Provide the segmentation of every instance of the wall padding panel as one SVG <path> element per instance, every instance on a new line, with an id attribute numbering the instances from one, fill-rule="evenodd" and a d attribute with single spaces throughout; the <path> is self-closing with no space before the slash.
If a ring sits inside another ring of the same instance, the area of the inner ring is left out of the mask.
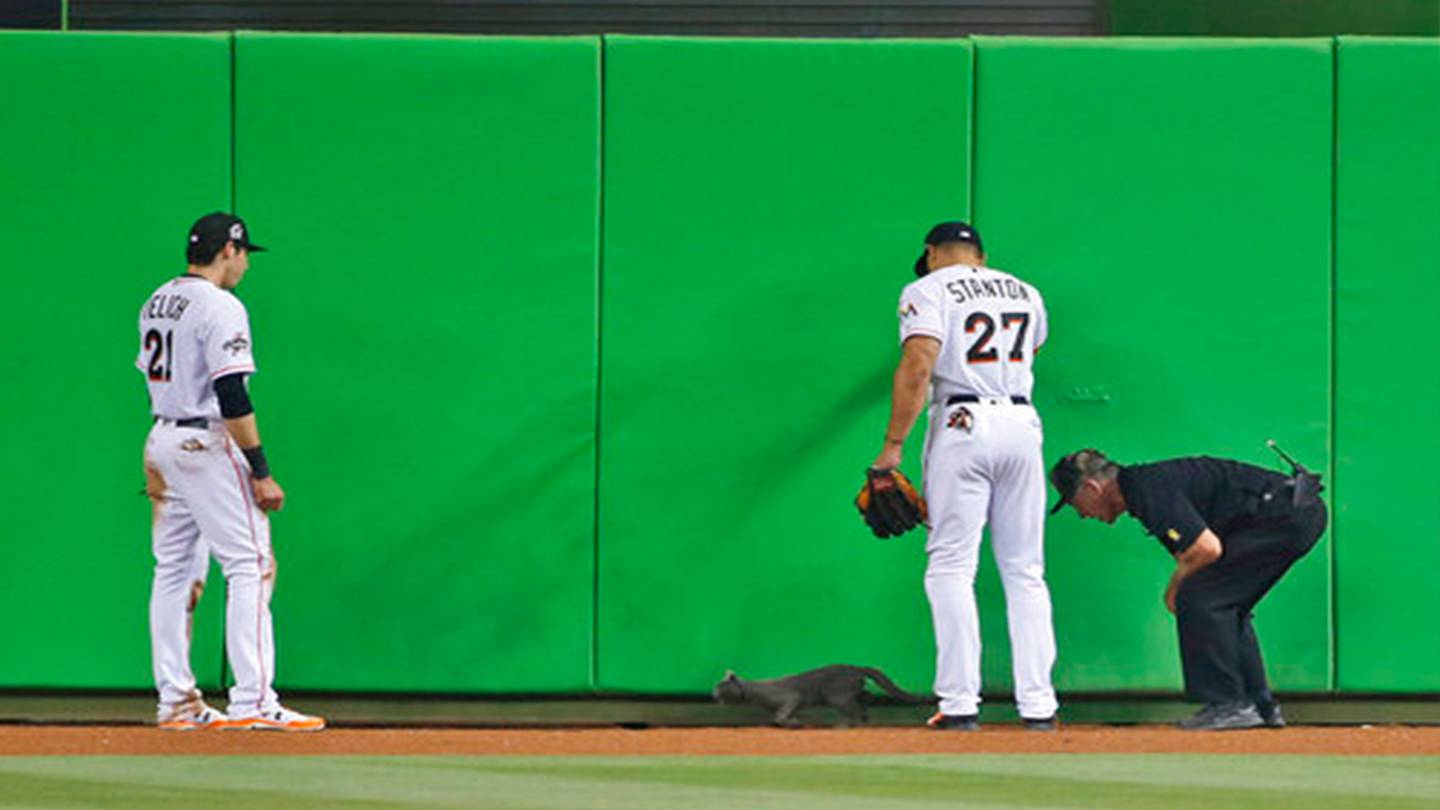
<path id="1" fill-rule="evenodd" d="M 1425 311 L 1440 292 L 1433 259 L 1440 199 L 1440 40 L 1342 38 L 1338 45 L 1337 362 L 1336 410 L 1338 663 L 1339 688 L 1349 691 L 1440 691 L 1440 535 L 1434 516 L 1440 512 L 1440 495 L 1424 474 L 1426 462 L 1440 454 L 1440 428 L 1434 418 L 1440 398 L 1440 332 Z"/>
<path id="2" fill-rule="evenodd" d="M 1328 468 L 1332 72 L 1329 40 L 1074 40 L 978 39 L 975 216 L 994 264 L 1035 282 L 1047 296 L 1052 336 L 1038 359 L 1036 401 L 1046 423 L 1048 459 L 1082 447 L 1099 447 L 1124 464 L 1201 453 L 1275 465 L 1263 442 L 1272 437 L 1315 469 Z M 1175 627 L 1161 600 L 1173 562 L 1135 520 L 1123 516 L 1115 528 L 1083 523 L 1070 510 L 1049 520 L 1047 551 L 1059 651 L 1057 686 L 1069 690 L 1176 689 L 1181 684 Z M 1276 688 L 1319 691 L 1330 686 L 1329 541 L 1324 539 L 1256 609 L 1257 627 Z M 986 676 L 998 679 L 1009 666 L 1003 657 L 987 656 Z M 994 611 L 986 615 L 987 637 L 1002 641 Z"/>
<path id="3" fill-rule="evenodd" d="M 896 302 L 930 224 L 966 214 L 968 206 L 970 46 L 967 42 L 722 41 L 612 37 L 606 40 L 605 219 L 599 589 L 599 686 L 608 689 L 660 692 L 708 690 L 728 667 L 759 678 L 845 660 L 884 667 L 909 687 L 925 690 L 933 673 L 931 630 L 921 579 L 924 562 L 922 535 L 880 543 L 864 527 L 849 500 L 883 439 L 896 347 Z M 910 450 L 910 469 L 918 475 L 920 429 Z"/>
<path id="4" fill-rule="evenodd" d="M 150 683 L 148 607 L 151 573 L 148 502 L 143 498 L 142 450 L 151 419 L 143 379 L 135 370 L 138 309 L 165 278 L 185 272 L 185 233 L 194 218 L 228 204 L 230 183 L 229 50 L 226 37 L 2 32 L 0 36 L 0 156 L 0 296 L 9 303 L 0 333 L 0 371 L 6 381 L 0 411 L 6 429 L 0 485 L 6 565 L 0 566 L 0 646 L 0 687 L 147 687 Z M 195 654 L 202 683 L 219 676 L 218 640 L 201 639 Z"/>
<path id="5" fill-rule="evenodd" d="M 281 573 L 275 601 L 279 674 L 285 684 L 315 688 L 537 692 L 579 690 L 589 686 L 593 581 L 599 147 L 599 39 L 512 39 L 240 34 L 236 51 L 237 205 L 270 253 L 256 256 L 247 286 L 260 368 L 252 387 L 273 465 L 292 500 L 274 528 Z"/>

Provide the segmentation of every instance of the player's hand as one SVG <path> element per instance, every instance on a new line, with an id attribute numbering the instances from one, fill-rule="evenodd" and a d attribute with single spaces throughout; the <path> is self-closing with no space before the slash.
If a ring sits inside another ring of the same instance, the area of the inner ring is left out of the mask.
<path id="1" fill-rule="evenodd" d="M 285 495 L 283 490 L 273 477 L 253 480 L 253 489 L 256 502 L 263 511 L 279 511 L 283 506 Z"/>
<path id="2" fill-rule="evenodd" d="M 899 445 L 887 444 L 871 465 L 872 468 L 881 469 L 886 469 L 899 468 L 901 464 L 903 447 Z"/>
<path id="3" fill-rule="evenodd" d="M 927 520 L 926 502 L 905 475 L 897 469 L 888 468 L 878 469 L 872 468 L 865 471 L 865 483 L 857 494 L 854 501 L 866 523 L 878 538 L 898 537 Z"/>
<path id="4" fill-rule="evenodd" d="M 1176 614 L 1176 600 L 1178 592 L 1178 587 L 1172 582 L 1167 588 L 1164 597 L 1164 602 L 1168 611 L 1172 614 Z"/>

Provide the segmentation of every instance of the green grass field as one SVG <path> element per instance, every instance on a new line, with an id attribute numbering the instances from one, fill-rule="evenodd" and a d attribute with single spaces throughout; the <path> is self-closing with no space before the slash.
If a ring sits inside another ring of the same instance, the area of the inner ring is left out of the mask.
<path id="1" fill-rule="evenodd" d="M 774 758 L 726 757 L 53 757 L 0 758 L 0 808 L 264 808 L 268 810 L 319 808 L 609 808 L 632 810 L 711 810 L 715 808 L 825 808 L 829 810 L 912 808 L 1203 808 L 1380 808 L 1396 810 L 1440 807 L 1440 757 L 1373 758 L 1312 756 L 1058 755 L 946 755 L 940 756 L 798 757 Z"/>

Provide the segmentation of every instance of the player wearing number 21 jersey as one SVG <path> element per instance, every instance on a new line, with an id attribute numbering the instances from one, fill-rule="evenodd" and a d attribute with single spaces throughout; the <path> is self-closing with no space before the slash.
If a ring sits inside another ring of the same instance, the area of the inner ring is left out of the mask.
<path id="1" fill-rule="evenodd" d="M 154 502 L 152 541 L 156 564 L 150 602 L 152 658 L 159 700 L 156 723 L 161 729 L 190 730 L 205 728 L 311 731 L 325 727 L 323 718 L 307 716 L 282 706 L 273 688 L 275 654 L 270 603 L 276 568 L 271 544 L 269 512 L 281 509 L 285 494 L 271 474 L 248 392 L 247 377 L 256 370 L 246 309 L 232 291 L 248 272 L 250 253 L 265 250 L 250 241 L 243 220 L 221 211 L 201 218 L 192 226 L 187 247 L 188 272 L 161 285 L 144 303 L 139 314 L 140 350 L 135 363 L 146 379 L 154 422 L 145 446 L 146 486 Z M 218 561 L 226 578 L 226 655 L 236 680 L 229 694 L 228 716 L 205 704 L 189 663 L 193 582 L 205 569 L 207 553 Z"/>
<path id="2" fill-rule="evenodd" d="M 213 381 L 228 374 L 249 374 L 255 371 L 247 314 L 242 303 L 233 294 L 200 277 L 187 275 L 168 280 L 151 296 L 141 311 L 142 346 L 137 364 L 146 375 L 154 416 L 173 420 L 195 416 L 218 420 L 222 417 Z"/>

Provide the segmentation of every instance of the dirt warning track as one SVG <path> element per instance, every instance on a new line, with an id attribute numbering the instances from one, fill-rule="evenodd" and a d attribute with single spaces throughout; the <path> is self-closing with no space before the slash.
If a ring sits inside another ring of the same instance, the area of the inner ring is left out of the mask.
<path id="1" fill-rule="evenodd" d="M 609 756 L 716 755 L 771 756 L 994 753 L 1156 753 L 1398 755 L 1440 755 L 1440 726 L 1298 727 L 1237 732 L 1185 732 L 1162 726 L 1072 726 L 1050 733 L 1030 732 L 1017 727 L 995 726 L 973 733 L 935 731 L 923 728 L 814 729 L 788 730 L 765 728 L 657 728 L 638 730 L 611 728 L 542 729 L 333 729 L 317 733 L 235 732 L 165 732 L 142 726 L 52 726 L 0 725 L 0 755 L 605 755 Z"/>

